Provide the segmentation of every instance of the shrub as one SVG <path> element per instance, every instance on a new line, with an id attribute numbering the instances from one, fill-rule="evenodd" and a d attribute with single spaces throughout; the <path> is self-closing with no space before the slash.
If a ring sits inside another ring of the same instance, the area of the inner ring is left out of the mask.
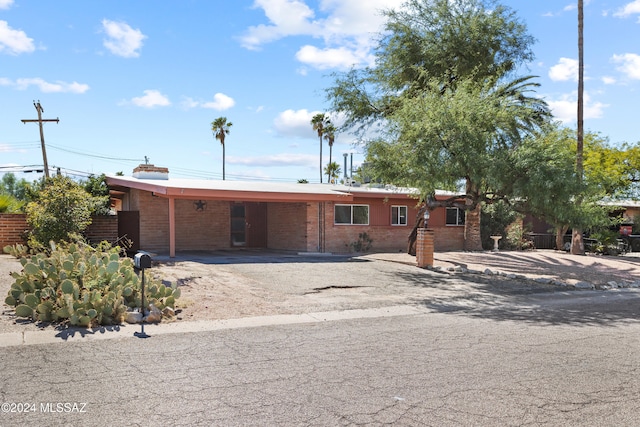
<path id="1" fill-rule="evenodd" d="M 58 242 L 68 240 L 73 233 L 82 233 L 91 222 L 91 215 L 96 209 L 104 204 L 104 197 L 95 197 L 86 192 L 85 189 L 68 177 L 57 176 L 47 180 L 41 191 L 37 194 L 37 198 L 26 206 L 27 221 L 31 228 L 30 245 L 47 247 L 50 241 Z"/>
<path id="2" fill-rule="evenodd" d="M 13 196 L 8 194 L 0 194 L 0 213 L 14 213 L 21 212 L 24 203 Z"/>
<path id="3" fill-rule="evenodd" d="M 41 253 L 20 259 L 23 269 L 20 273 L 15 272 L 11 275 L 15 279 L 5 300 L 6 304 L 15 308 L 15 315 L 43 322 L 63 322 L 72 325 L 87 326 L 120 324 L 127 309 L 141 307 L 140 292 L 141 284 L 130 258 L 120 258 L 120 248 L 104 244 L 97 250 L 82 242 L 70 243 L 52 244 L 48 254 Z M 145 307 L 151 304 L 161 310 L 167 306 L 174 308 L 175 301 L 181 294 L 175 285 L 168 287 L 155 278 L 148 276 L 145 280 Z"/>
<path id="4" fill-rule="evenodd" d="M 367 232 L 363 232 L 358 234 L 358 240 L 353 242 L 349 244 L 351 251 L 360 253 L 363 252 L 368 252 L 372 247 L 373 240 L 370 237 Z"/>

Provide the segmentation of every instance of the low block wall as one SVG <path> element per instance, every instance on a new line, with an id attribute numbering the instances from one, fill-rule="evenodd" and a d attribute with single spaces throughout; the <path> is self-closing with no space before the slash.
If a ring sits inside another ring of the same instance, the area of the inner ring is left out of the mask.
<path id="1" fill-rule="evenodd" d="M 0 214 L 0 250 L 8 245 L 13 245 L 19 243 L 25 243 L 24 237 L 29 228 L 27 223 L 25 214 Z"/>
<path id="2" fill-rule="evenodd" d="M 25 214 L 0 214 L 0 250 L 5 246 L 19 243 L 26 244 L 25 237 L 29 229 Z M 104 240 L 113 243 L 118 239 L 118 223 L 117 216 L 113 215 L 101 216 L 93 217 L 92 223 L 87 229 L 84 234 L 90 242 L 97 243 Z"/>

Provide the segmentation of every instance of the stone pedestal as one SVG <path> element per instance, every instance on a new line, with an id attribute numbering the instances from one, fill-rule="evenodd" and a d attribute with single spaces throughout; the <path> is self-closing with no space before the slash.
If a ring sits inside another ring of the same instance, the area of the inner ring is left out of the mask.
<path id="1" fill-rule="evenodd" d="M 432 267 L 434 262 L 434 231 L 423 228 L 419 228 L 417 231 L 416 250 L 416 254 L 417 266 L 421 268 Z"/>

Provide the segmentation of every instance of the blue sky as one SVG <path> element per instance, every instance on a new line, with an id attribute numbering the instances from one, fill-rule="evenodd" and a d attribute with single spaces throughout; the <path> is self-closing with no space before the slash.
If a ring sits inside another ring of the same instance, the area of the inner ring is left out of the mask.
<path id="1" fill-rule="evenodd" d="M 226 142 L 226 179 L 253 179 L 294 182 L 302 177 L 318 183 L 319 141 L 309 122 L 314 113 L 327 111 L 324 89 L 333 83 L 329 73 L 371 63 L 372 38 L 383 22 L 378 10 L 400 6 L 402 0 L 179 0 L 147 1 L 122 0 L 66 1 L 0 0 L 0 167 L 42 165 L 38 125 L 20 121 L 38 117 L 32 101 L 40 100 L 46 119 L 59 118 L 61 122 L 44 124 L 49 164 L 77 174 L 123 172 L 128 175 L 147 156 L 152 164 L 168 167 L 173 177 L 221 179 L 222 173 L 222 149 L 210 131 L 210 122 L 221 115 L 234 123 Z M 585 129 L 602 133 L 614 144 L 640 141 L 639 119 L 640 105 L 640 0 L 585 0 Z M 512 7 L 537 41 L 533 48 L 537 58 L 522 72 L 539 76 L 539 95 L 549 103 L 558 119 L 575 126 L 577 75 L 577 12 L 575 2 L 560 0 L 502 0 L 502 4 Z M 333 150 L 333 159 L 343 165 L 343 153 L 353 153 L 355 167 L 364 159 L 352 135 L 338 134 Z M 325 165 L 330 154 L 325 141 L 323 152 Z"/>

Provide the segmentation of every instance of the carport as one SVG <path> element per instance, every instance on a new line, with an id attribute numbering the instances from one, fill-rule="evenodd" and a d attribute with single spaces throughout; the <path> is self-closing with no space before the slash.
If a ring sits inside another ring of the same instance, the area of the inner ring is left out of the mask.
<path id="1" fill-rule="evenodd" d="M 285 228 L 288 220 L 293 231 L 287 238 L 297 238 L 293 234 L 304 231 L 306 239 L 305 250 L 323 252 L 323 232 L 325 224 L 324 206 L 326 202 L 348 203 L 353 200 L 353 195 L 342 186 L 310 184 L 180 179 L 170 179 L 162 168 L 156 168 L 151 165 L 140 165 L 148 167 L 134 173 L 134 177 L 118 176 L 107 176 L 107 183 L 111 191 L 114 205 L 122 212 L 139 212 L 139 233 L 143 248 L 161 249 L 165 230 L 168 237 L 168 252 L 171 257 L 175 257 L 177 246 L 177 231 L 182 230 L 179 237 L 198 239 L 205 230 L 198 228 L 204 216 L 198 214 L 209 210 L 220 210 L 220 212 L 209 212 L 210 221 L 204 226 L 224 228 L 229 237 L 227 246 L 266 247 L 266 237 L 270 229 Z M 267 221 L 266 212 L 268 207 L 274 212 L 272 221 Z M 220 201 L 228 207 L 228 213 L 222 212 Z M 286 236 L 286 231 L 277 234 Z M 225 248 L 221 242 L 218 247 Z"/>

